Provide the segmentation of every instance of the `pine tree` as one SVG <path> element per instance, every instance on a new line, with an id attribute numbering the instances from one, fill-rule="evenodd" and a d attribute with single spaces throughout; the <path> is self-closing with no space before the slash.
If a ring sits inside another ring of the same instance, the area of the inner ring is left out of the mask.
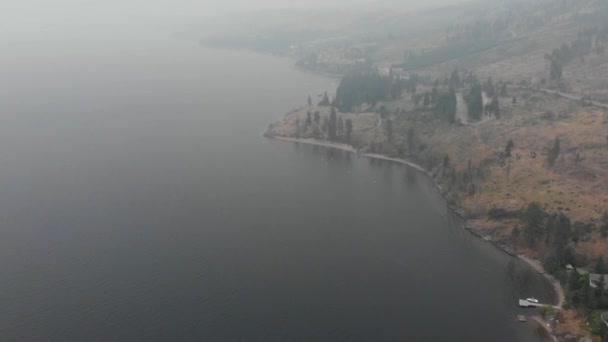
<path id="1" fill-rule="evenodd" d="M 506 83 L 502 83 L 501 89 L 500 92 L 500 96 L 503 97 L 508 97 L 508 92 L 507 85 Z"/>
<path id="2" fill-rule="evenodd" d="M 595 273 L 599 274 L 603 274 L 606 273 L 606 268 L 604 260 L 602 256 L 601 255 L 597 262 L 595 268 Z"/>
<path id="3" fill-rule="evenodd" d="M 480 120 L 484 109 L 482 93 L 481 86 L 479 83 L 474 83 L 467 98 L 469 118 L 476 120 Z"/>
<path id="4" fill-rule="evenodd" d="M 322 100 L 319 102 L 319 106 L 329 106 L 331 104 L 328 96 L 327 92 L 325 92 Z"/>
<path id="5" fill-rule="evenodd" d="M 337 128 L 337 115 L 335 107 L 332 107 L 329 120 L 328 127 L 328 139 L 331 141 L 335 141 L 337 136 L 336 132 Z"/>
<path id="6" fill-rule="evenodd" d="M 514 147 L 514 143 L 512 139 L 511 140 L 510 138 L 505 147 L 504 152 L 501 153 L 500 160 L 500 166 L 504 168 L 506 162 L 507 166 L 506 177 L 508 183 L 511 167 L 511 161 L 512 151 Z"/>
<path id="7" fill-rule="evenodd" d="M 555 163 L 560 153 L 560 142 L 559 137 L 556 137 L 552 148 L 549 150 L 548 155 L 548 165 L 551 167 L 555 166 Z"/>
<path id="8" fill-rule="evenodd" d="M 527 239 L 530 246 L 535 246 L 536 242 L 543 234 L 543 229 L 542 225 L 544 216 L 545 214 L 540 204 L 536 202 L 533 202 L 529 204 L 524 213 L 524 217 L 525 227 L 524 233 Z"/>
<path id="9" fill-rule="evenodd" d="M 452 73 L 448 83 L 450 87 L 454 88 L 458 88 L 460 85 L 460 78 L 457 70 L 454 70 Z"/>
<path id="10" fill-rule="evenodd" d="M 353 129 L 353 124 L 352 119 L 347 119 L 346 122 L 346 134 L 347 142 L 351 143 L 351 137 Z"/>
<path id="11" fill-rule="evenodd" d="M 410 155 L 413 155 L 415 151 L 415 130 L 413 126 L 412 126 L 408 128 L 407 135 L 407 140 L 408 150 Z"/>

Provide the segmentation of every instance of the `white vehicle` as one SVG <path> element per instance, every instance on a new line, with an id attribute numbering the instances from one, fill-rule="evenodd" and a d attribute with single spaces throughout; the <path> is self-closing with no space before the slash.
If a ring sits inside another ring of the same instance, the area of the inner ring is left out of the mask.
<path id="1" fill-rule="evenodd" d="M 529 302 L 538 304 L 539 302 L 539 300 L 535 298 L 527 298 L 526 300 Z"/>

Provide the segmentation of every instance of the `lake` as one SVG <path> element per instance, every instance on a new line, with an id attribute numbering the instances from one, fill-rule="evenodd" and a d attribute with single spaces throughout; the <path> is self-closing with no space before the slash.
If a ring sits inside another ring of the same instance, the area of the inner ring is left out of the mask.
<path id="1" fill-rule="evenodd" d="M 549 284 L 518 261 L 456 226 L 442 198 L 423 173 L 402 166 L 360 158 L 343 152 L 262 138 L 265 128 L 289 110 L 305 104 L 308 95 L 335 89 L 336 81 L 295 70 L 290 60 L 244 52 L 206 49 L 190 41 L 161 36 L 145 39 L 93 39 L 83 42 L 59 41 L 15 44 L 0 57 L 0 219 L 0 340 L 8 341 L 537 341 L 535 326 L 515 322 L 518 298 L 533 296 L 550 301 Z"/>

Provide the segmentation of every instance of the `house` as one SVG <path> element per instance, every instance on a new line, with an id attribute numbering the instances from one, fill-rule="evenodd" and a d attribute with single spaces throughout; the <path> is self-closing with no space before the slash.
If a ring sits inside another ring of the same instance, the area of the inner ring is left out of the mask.
<path id="1" fill-rule="evenodd" d="M 599 274 L 589 273 L 589 278 L 590 286 L 593 288 L 597 288 L 603 277 L 603 285 L 605 290 L 608 290 L 608 275 L 604 274 Z"/>

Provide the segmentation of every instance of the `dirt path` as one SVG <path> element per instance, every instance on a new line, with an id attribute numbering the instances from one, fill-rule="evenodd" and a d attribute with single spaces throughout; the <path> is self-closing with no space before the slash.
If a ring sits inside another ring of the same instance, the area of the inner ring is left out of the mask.
<path id="1" fill-rule="evenodd" d="M 541 88 L 540 91 L 549 94 L 556 95 L 569 99 L 579 101 L 581 101 L 582 97 L 582 96 L 577 95 L 573 94 L 565 93 L 558 91 Z M 605 109 L 608 109 L 608 104 L 603 103 L 595 101 L 590 101 L 590 103 L 594 106 Z"/>
<path id="2" fill-rule="evenodd" d="M 548 89 L 544 88 L 540 88 L 540 92 L 542 92 L 546 94 L 555 95 L 568 99 L 577 101 L 581 101 L 582 97 L 582 96 L 574 94 L 566 93 L 558 91 Z M 600 102 L 594 101 L 590 101 L 590 104 L 594 106 L 599 108 L 608 109 L 608 104 Z M 515 85 L 511 85 L 508 87 L 518 89 L 529 89 L 528 87 L 521 86 Z M 531 90 L 533 91 L 533 89 L 530 89 Z"/>

